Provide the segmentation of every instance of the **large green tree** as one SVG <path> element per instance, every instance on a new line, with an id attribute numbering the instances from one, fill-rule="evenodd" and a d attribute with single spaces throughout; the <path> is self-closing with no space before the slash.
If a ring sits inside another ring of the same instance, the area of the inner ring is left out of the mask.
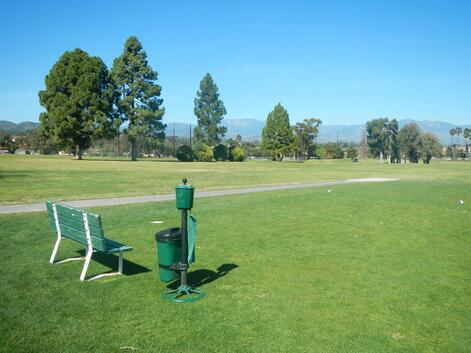
<path id="1" fill-rule="evenodd" d="M 40 114 L 41 132 L 54 143 L 61 147 L 69 147 L 75 149 L 76 159 L 81 159 L 83 151 L 91 145 L 93 139 L 110 136 L 112 123 L 111 118 L 113 95 L 113 87 L 110 83 L 109 73 L 103 61 L 97 57 L 91 57 L 81 49 L 75 49 L 64 53 L 51 69 L 45 79 L 45 89 L 39 92 L 40 103 L 47 111 Z"/>
<path id="2" fill-rule="evenodd" d="M 0 149 L 4 149 L 8 150 L 9 153 L 13 154 L 16 150 L 18 147 L 18 143 L 8 134 L 2 132 L 4 131 L 0 131 Z"/>
<path id="3" fill-rule="evenodd" d="M 400 163 L 401 159 L 400 152 L 399 139 L 398 141 L 399 125 L 397 119 L 392 119 L 385 124 L 385 141 L 386 139 L 385 148 L 385 152 L 388 157 L 389 163 Z"/>
<path id="4" fill-rule="evenodd" d="M 374 119 L 366 123 L 367 141 L 368 146 L 370 150 L 371 155 L 378 158 L 381 154 L 385 156 L 386 142 L 386 132 L 385 127 L 388 121 L 388 118 L 377 118 L 379 119 Z"/>
<path id="5" fill-rule="evenodd" d="M 279 102 L 268 115 L 265 126 L 262 133 L 262 147 L 266 154 L 274 160 L 282 161 L 285 156 L 293 152 L 295 147 L 293 131 L 290 125 L 288 112 Z"/>
<path id="6" fill-rule="evenodd" d="M 319 127 L 322 122 L 320 119 L 312 118 L 306 119 L 302 122 L 298 122 L 293 128 L 295 134 L 296 152 L 298 156 L 310 158 L 309 151 L 314 150 L 312 147 L 313 144 L 318 135 Z"/>
<path id="7" fill-rule="evenodd" d="M 418 143 L 418 147 L 420 158 L 422 158 L 424 164 L 430 164 L 430 160 L 435 156 L 436 157 L 441 155 L 442 147 L 437 136 L 431 133 L 426 133 L 420 135 Z"/>
<path id="8" fill-rule="evenodd" d="M 149 144 L 160 142 L 165 138 L 165 125 L 161 122 L 165 111 L 161 106 L 163 101 L 160 97 L 161 93 L 161 86 L 155 83 L 159 74 L 151 68 L 147 60 L 147 55 L 138 39 L 133 35 L 126 40 L 122 55 L 114 60 L 111 72 L 113 81 L 116 86 L 117 97 L 116 108 L 121 123 L 128 123 L 127 127 L 125 131 L 131 144 L 131 158 L 133 161 L 137 160 L 138 146 L 139 139 L 144 139 Z"/>
<path id="9" fill-rule="evenodd" d="M 210 146 L 214 146 L 220 143 L 228 128 L 220 125 L 226 112 L 223 101 L 219 98 L 219 91 L 217 86 L 208 72 L 201 81 L 194 103 L 194 114 L 197 116 L 198 124 L 194 131 L 196 140 Z"/>
<path id="10" fill-rule="evenodd" d="M 398 138 L 398 133 L 399 127 L 396 119 L 389 120 L 388 118 L 378 118 L 367 122 L 366 126 L 367 138 L 367 143 L 370 149 L 371 154 L 375 157 L 383 156 L 387 158 L 390 163 L 395 163 L 400 162 L 400 154 Z"/>
<path id="11" fill-rule="evenodd" d="M 410 123 L 402 127 L 399 131 L 398 137 L 399 141 L 400 149 L 402 152 L 411 163 L 418 163 L 420 156 L 420 141 L 421 131 L 418 125 L 414 123 Z"/>

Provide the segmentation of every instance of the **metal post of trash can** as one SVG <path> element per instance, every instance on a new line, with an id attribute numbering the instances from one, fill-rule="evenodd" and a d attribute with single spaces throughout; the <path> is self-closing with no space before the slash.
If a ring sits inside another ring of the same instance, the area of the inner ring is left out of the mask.
<path id="1" fill-rule="evenodd" d="M 188 222 L 187 215 L 188 210 L 185 209 L 181 210 L 182 216 L 182 243 L 181 247 L 182 251 L 182 258 L 181 265 L 182 263 L 181 278 L 181 286 L 187 286 L 188 280 L 187 282 L 188 260 L 188 237 L 187 220 Z"/>

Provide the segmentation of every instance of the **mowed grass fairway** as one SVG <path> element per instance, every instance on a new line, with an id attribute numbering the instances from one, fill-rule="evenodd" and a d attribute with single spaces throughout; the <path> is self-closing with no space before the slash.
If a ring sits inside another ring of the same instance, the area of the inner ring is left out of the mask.
<path id="1" fill-rule="evenodd" d="M 154 236 L 155 231 L 179 224 L 180 218 L 173 201 L 92 209 L 103 216 L 105 232 L 110 238 L 133 246 L 135 250 L 125 255 L 124 275 L 83 283 L 78 280 L 83 263 L 47 264 L 56 238 L 49 227 L 46 212 L 0 216 L 0 254 L 2 259 L 0 297 L 0 352 L 131 352 L 126 347 L 138 348 L 136 352 L 450 352 L 469 352 L 471 345 L 471 246 L 469 226 L 471 217 L 471 163 L 435 163 L 429 166 L 388 166 L 372 161 L 355 164 L 345 161 L 317 161 L 302 164 L 269 162 L 190 164 L 167 162 L 175 167 L 173 173 L 164 162 L 108 162 L 145 170 L 146 178 L 167 178 L 169 193 L 181 177 L 190 175 L 207 187 L 239 186 L 239 180 L 276 182 L 342 179 L 364 176 L 400 176 L 401 180 L 385 183 L 346 185 L 324 188 L 257 193 L 195 200 L 194 213 L 199 222 L 196 262 L 191 268 L 190 280 L 203 287 L 208 296 L 201 301 L 187 304 L 167 303 L 160 298 L 166 285 L 158 281 Z M 89 271 L 90 276 L 117 268 L 117 257 L 94 255 Z M 79 244 L 65 240 L 57 258 L 76 256 L 81 249 Z M 13 200 L 16 190 L 3 187 L 16 183 L 14 175 L 2 179 L 3 201 Z M 91 161 L 80 165 L 96 165 L 97 178 L 104 184 L 103 163 Z M 25 157 L 17 166 L 8 159 L 9 170 L 19 173 L 21 163 L 36 163 L 35 159 Z M 293 180 L 293 168 L 299 168 L 309 180 Z M 91 168 L 83 189 L 90 191 L 94 172 Z M 64 167 L 63 172 L 71 186 L 76 177 Z M 33 169 L 17 179 L 34 180 Z M 64 189 L 61 197 L 73 198 L 79 187 L 69 193 Z M 73 161 L 51 158 L 59 164 L 75 165 Z M 108 181 L 113 184 L 119 175 L 109 172 Z M 197 172 L 208 167 L 221 172 Z M 238 176 L 241 169 L 255 176 Z M 7 168 L 1 159 L 3 177 Z M 156 220 L 165 221 L 160 225 L 150 224 Z M 127 178 L 133 177 L 133 172 L 127 171 Z M 221 267 L 228 273 L 217 273 Z M 26 192 L 19 196 L 27 200 Z"/>
<path id="2" fill-rule="evenodd" d="M 99 158 L 76 161 L 69 157 L 45 156 L 18 156 L 0 155 L 0 204 L 17 203 L 41 202 L 46 199 L 65 200 L 172 193 L 176 184 L 185 176 L 201 191 L 228 188 L 238 188 L 261 185 L 275 185 L 295 183 L 341 180 L 349 178 L 378 177 L 391 177 L 403 180 L 416 179 L 426 180 L 449 179 L 461 179 L 464 171 L 471 172 L 471 163 L 433 161 L 430 166 L 408 164 L 404 165 L 394 165 L 382 164 L 377 161 L 363 161 L 354 164 L 349 160 L 338 160 L 308 161 L 302 164 L 290 161 L 279 163 L 268 161 L 249 161 L 241 163 L 226 162 L 212 163 L 186 163 L 164 160 L 141 160 L 137 162 L 122 159 L 112 160 Z"/>

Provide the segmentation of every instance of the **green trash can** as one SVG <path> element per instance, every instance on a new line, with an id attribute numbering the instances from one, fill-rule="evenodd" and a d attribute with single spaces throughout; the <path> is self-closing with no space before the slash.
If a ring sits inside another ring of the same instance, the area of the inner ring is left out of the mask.
<path id="1" fill-rule="evenodd" d="M 181 251 L 182 233 L 180 228 L 171 228 L 156 232 L 155 237 L 157 248 L 157 262 L 159 270 L 159 277 L 162 282 L 170 282 L 179 277 L 179 272 L 174 270 L 170 269 L 171 266 L 181 261 Z"/>

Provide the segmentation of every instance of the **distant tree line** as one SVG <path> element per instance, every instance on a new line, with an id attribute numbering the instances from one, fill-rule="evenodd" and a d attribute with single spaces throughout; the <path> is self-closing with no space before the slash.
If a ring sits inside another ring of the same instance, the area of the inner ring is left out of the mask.
<path id="1" fill-rule="evenodd" d="M 375 158 L 384 158 L 391 163 L 401 163 L 401 161 L 408 161 L 411 163 L 418 163 L 420 159 L 425 164 L 429 164 L 433 157 L 442 157 L 442 147 L 437 136 L 431 133 L 422 133 L 417 124 L 413 123 L 408 124 L 399 129 L 398 123 L 396 119 L 389 120 L 388 118 L 379 118 L 366 122 L 367 142 L 370 153 Z"/>
<path id="2" fill-rule="evenodd" d="M 432 157 L 443 157 L 443 148 L 437 136 L 431 133 L 423 133 L 416 123 L 407 124 L 400 129 L 397 119 L 379 118 L 368 121 L 366 125 L 366 137 L 364 143 L 367 147 L 366 151 L 361 145 L 339 143 L 328 143 L 322 144 L 316 143 L 316 139 L 321 120 L 312 118 L 292 126 L 290 125 L 288 111 L 279 103 L 268 115 L 262 135 L 261 148 L 262 155 L 276 161 L 281 161 L 287 157 L 302 158 L 300 159 L 317 158 L 321 159 L 328 158 L 338 159 L 345 158 L 357 159 L 360 150 L 365 157 L 369 156 L 384 159 L 391 163 L 399 163 L 406 161 L 417 164 L 420 160 L 425 164 L 429 164 Z M 452 138 L 462 133 L 466 143 L 466 150 L 459 155 L 460 159 L 469 156 L 469 142 L 471 134 L 471 129 L 456 128 L 451 130 L 452 142 L 450 152 L 455 159 L 456 144 Z"/>
<path id="3" fill-rule="evenodd" d="M 307 118 L 300 122 L 290 126 L 289 115 L 286 109 L 279 102 L 268 115 L 265 126 L 262 133 L 261 150 L 261 155 L 266 157 L 275 161 L 281 161 L 286 158 L 293 158 L 299 160 L 312 159 L 342 159 L 346 157 L 353 159 L 357 158 L 359 147 L 353 144 L 339 143 L 327 143 L 321 144 L 316 141 L 322 121 L 316 118 Z"/>
<path id="4" fill-rule="evenodd" d="M 454 160 L 458 158 L 464 158 L 469 156 L 469 142 L 471 138 L 471 128 L 467 128 L 463 129 L 461 127 L 457 127 L 450 130 L 449 132 L 451 136 L 451 146 L 447 150 L 447 155 Z M 455 151 L 459 141 L 460 134 L 463 134 L 463 138 L 465 142 L 465 151 Z M 458 136 L 455 142 L 454 140 L 454 136 Z"/>
<path id="5" fill-rule="evenodd" d="M 25 153 L 29 154 L 36 151 L 40 151 L 45 154 L 49 154 L 57 152 L 52 144 L 45 139 L 37 130 L 29 130 L 25 132 L 19 136 L 13 136 L 1 130 L 0 131 L 0 150 L 5 150 L 12 154 L 16 152 L 19 149 L 23 149 Z"/>

